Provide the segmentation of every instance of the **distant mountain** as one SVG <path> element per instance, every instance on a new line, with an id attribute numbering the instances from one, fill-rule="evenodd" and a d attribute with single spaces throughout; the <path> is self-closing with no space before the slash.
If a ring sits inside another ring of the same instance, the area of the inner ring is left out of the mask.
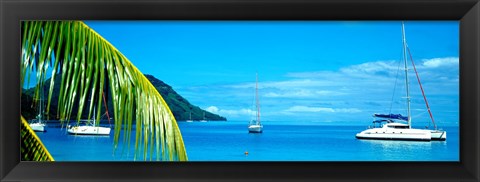
<path id="1" fill-rule="evenodd" d="M 185 121 L 190 119 L 190 114 L 192 120 L 224 121 L 228 120 L 226 118 L 218 115 L 204 110 L 197 106 L 191 104 L 184 98 L 180 95 L 169 85 L 151 75 L 145 74 L 147 78 L 162 96 L 165 101 L 171 110 L 177 121 Z M 38 109 L 33 107 L 33 103 L 34 88 L 28 89 L 22 89 L 22 98 L 21 102 L 22 110 L 22 115 L 27 119 L 33 119 L 36 115 Z M 50 117 L 49 115 L 50 119 L 55 119 L 58 100 L 59 87 L 61 80 L 59 76 L 56 76 L 56 83 L 54 89 L 54 95 L 52 95 Z M 45 106 L 47 102 L 50 79 L 48 79 L 44 87 Z M 111 99 L 108 99 L 107 104 L 110 116 L 113 117 L 113 107 Z M 88 117 L 86 112 L 84 110 L 82 118 Z M 105 92 L 106 99 L 109 97 L 109 92 Z M 76 105 L 73 107 L 73 111 L 76 111 L 78 107 Z M 76 116 L 73 112 L 71 117 L 73 120 Z M 104 112 L 105 108 L 102 108 L 102 112 Z"/>
<path id="2" fill-rule="evenodd" d="M 211 113 L 191 104 L 184 98 L 175 91 L 173 90 L 171 86 L 158 79 L 151 75 L 145 74 L 147 78 L 162 96 L 170 108 L 173 114 L 178 121 L 185 121 L 190 119 L 190 112 L 191 114 L 191 120 L 200 120 L 204 119 L 210 121 L 226 121 L 226 118 L 215 114 Z"/>

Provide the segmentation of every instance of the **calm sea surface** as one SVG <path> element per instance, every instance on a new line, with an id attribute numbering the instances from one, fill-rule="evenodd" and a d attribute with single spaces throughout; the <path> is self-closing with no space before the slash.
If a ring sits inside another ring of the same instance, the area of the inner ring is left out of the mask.
<path id="1" fill-rule="evenodd" d="M 418 142 L 414 141 L 389 141 L 359 140 L 355 138 L 355 134 L 366 129 L 367 126 L 336 126 L 310 122 L 291 124 L 291 122 L 264 122 L 264 132 L 260 134 L 248 134 L 246 122 L 227 121 L 229 122 L 178 122 L 181 130 L 185 144 L 189 161 L 459 161 L 459 132 L 458 127 L 443 127 L 447 132 L 447 141 Z M 113 146 L 113 129 L 110 136 L 96 136 L 68 135 L 65 130 L 50 124 L 45 133 L 37 133 L 56 161 L 134 161 L 133 150 L 134 143 L 132 142 L 131 147 L 124 147 L 121 143 L 114 153 Z M 136 160 L 143 161 L 143 155 Z M 136 132 L 132 131 L 132 141 Z M 248 155 L 244 154 L 248 151 Z"/>

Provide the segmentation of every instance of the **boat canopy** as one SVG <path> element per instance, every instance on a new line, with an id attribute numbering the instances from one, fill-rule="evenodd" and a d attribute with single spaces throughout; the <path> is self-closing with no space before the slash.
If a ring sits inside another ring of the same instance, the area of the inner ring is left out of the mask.
<path id="1" fill-rule="evenodd" d="M 384 118 L 391 119 L 396 119 L 401 120 L 408 121 L 408 117 L 404 116 L 403 116 L 400 114 L 374 114 L 374 117 Z"/>
<path id="2" fill-rule="evenodd" d="M 384 122 L 389 123 L 393 123 L 393 121 L 388 119 L 387 120 L 383 119 L 379 120 L 374 120 L 373 123 L 380 123 Z"/>

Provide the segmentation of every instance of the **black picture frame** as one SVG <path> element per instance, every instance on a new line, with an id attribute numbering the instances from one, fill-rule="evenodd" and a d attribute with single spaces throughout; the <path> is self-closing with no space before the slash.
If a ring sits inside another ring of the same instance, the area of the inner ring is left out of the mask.
<path id="1" fill-rule="evenodd" d="M 480 4 L 478 0 L 302 0 L 141 0 L 90 0 L 86 1 L 74 0 L 2 0 L 0 6 L 1 43 L 0 60 L 0 181 L 193 181 L 362 181 L 480 181 L 479 141 L 479 106 L 480 16 Z M 20 162 L 20 137 L 19 133 L 20 97 L 19 77 L 20 43 L 20 20 L 273 20 L 452 20 L 460 20 L 460 162 L 185 162 L 55 162 Z"/>

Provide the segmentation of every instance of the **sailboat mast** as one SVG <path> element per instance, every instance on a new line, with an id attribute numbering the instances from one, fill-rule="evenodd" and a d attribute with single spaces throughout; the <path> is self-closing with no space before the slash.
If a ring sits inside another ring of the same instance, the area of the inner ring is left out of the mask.
<path id="1" fill-rule="evenodd" d="M 92 125 L 95 125 L 96 123 L 96 108 L 94 105 L 93 117 L 92 118 L 93 122 Z"/>
<path id="2" fill-rule="evenodd" d="M 38 107 L 38 111 L 36 112 L 38 112 L 37 119 L 39 123 L 43 122 L 43 114 L 44 116 L 43 112 L 44 114 L 43 110 L 44 104 L 43 100 L 44 96 L 43 97 L 44 91 L 43 93 L 43 88 L 41 88 L 40 91 L 40 98 L 38 104 L 37 102 Z"/>
<path id="3" fill-rule="evenodd" d="M 408 72 L 407 62 L 406 49 L 406 39 L 404 26 L 404 22 L 402 20 L 402 33 L 403 51 L 404 62 L 405 74 L 406 94 L 407 104 L 407 109 L 408 125 L 410 129 L 411 127 L 411 119 L 410 102 L 409 89 Z"/>
<path id="4" fill-rule="evenodd" d="M 40 93 L 41 94 L 39 106 L 39 119 L 38 117 L 39 122 L 41 122 L 42 116 L 43 110 L 42 112 L 43 102 L 43 98 L 42 100 L 43 96 L 43 88 L 41 88 Z"/>
<path id="5" fill-rule="evenodd" d="M 258 73 L 256 73 L 256 93 L 255 95 L 256 101 L 257 117 L 256 115 L 257 124 L 260 124 L 260 108 L 258 94 Z"/>

